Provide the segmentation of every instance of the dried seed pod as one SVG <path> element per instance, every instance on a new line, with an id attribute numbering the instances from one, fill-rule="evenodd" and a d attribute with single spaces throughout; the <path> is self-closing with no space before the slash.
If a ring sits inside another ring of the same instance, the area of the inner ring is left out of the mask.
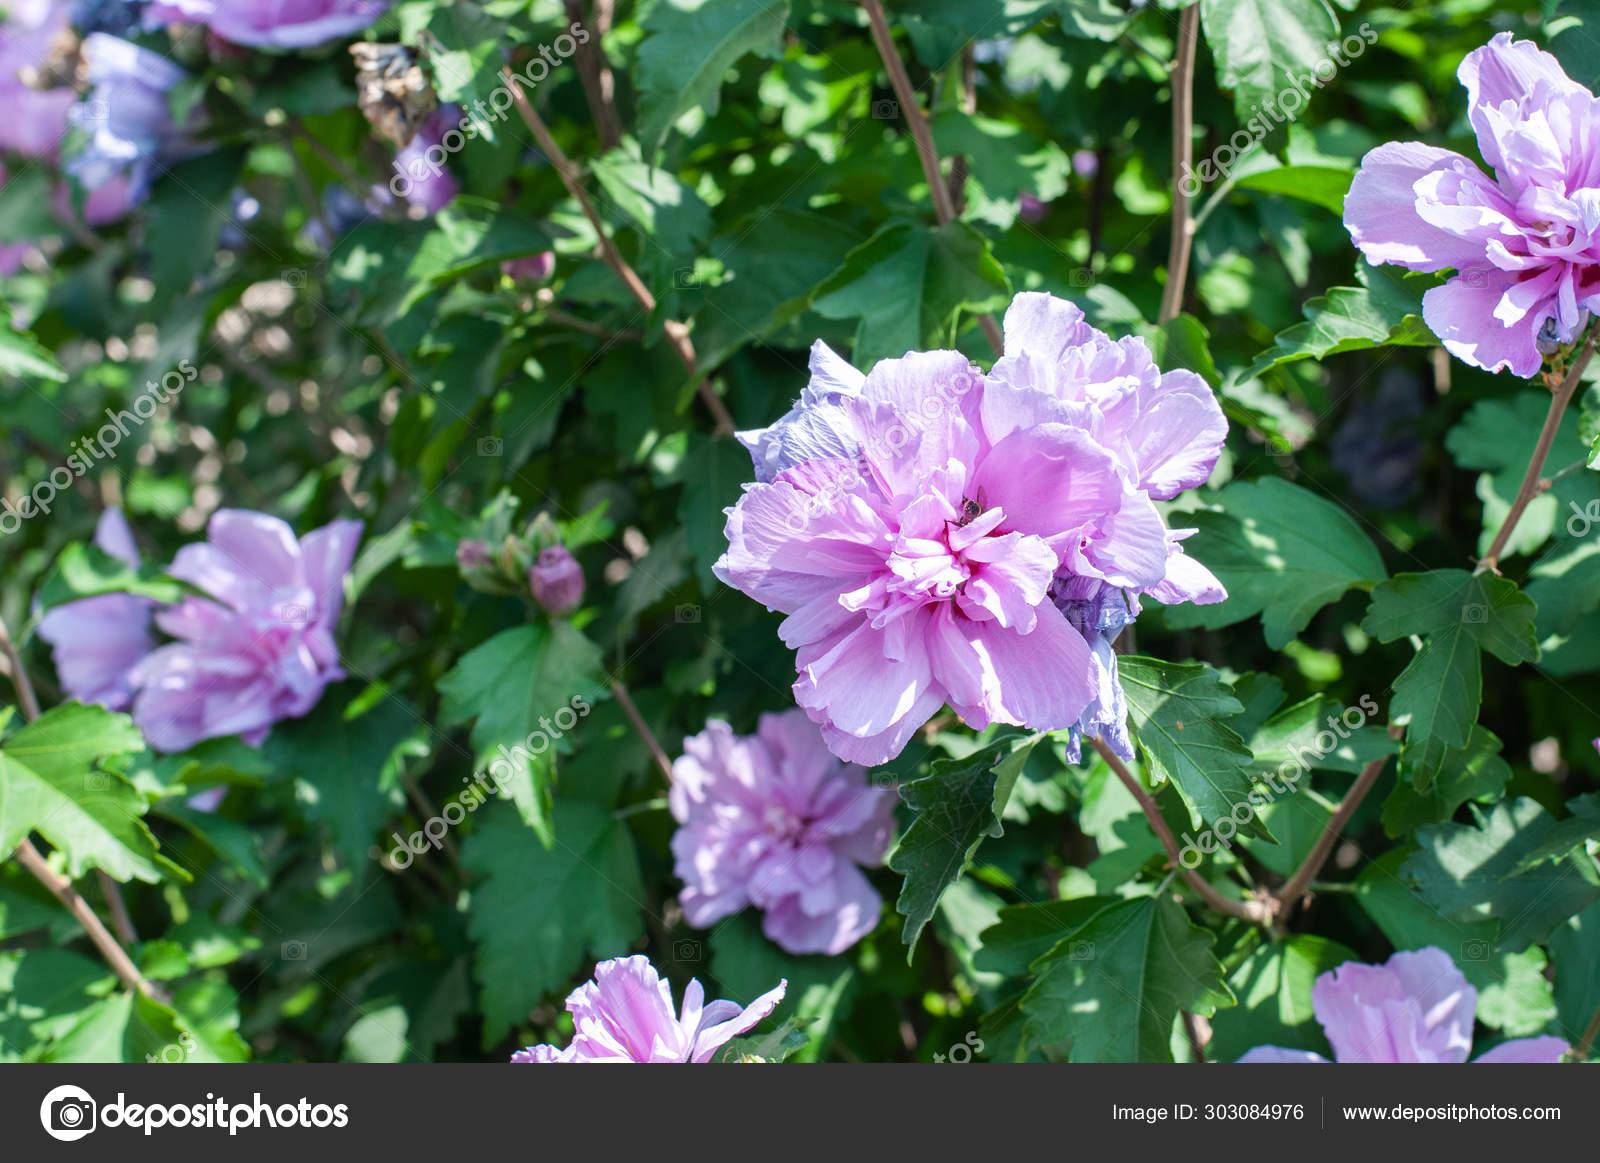
<path id="1" fill-rule="evenodd" d="M 406 146 L 437 106 L 436 94 L 412 51 L 401 45 L 360 42 L 351 45 L 350 51 L 357 66 L 357 89 L 359 106 L 375 130 L 398 147 Z"/>

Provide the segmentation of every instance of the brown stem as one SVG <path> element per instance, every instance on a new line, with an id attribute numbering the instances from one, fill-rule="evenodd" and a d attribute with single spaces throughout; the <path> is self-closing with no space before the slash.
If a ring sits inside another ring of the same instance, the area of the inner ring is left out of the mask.
<path id="1" fill-rule="evenodd" d="M 13 853 L 18 863 L 40 881 L 80 923 L 91 940 L 123 982 L 148 997 L 164 1002 L 168 1000 L 165 994 L 147 981 L 83 897 L 76 892 L 69 879 L 56 873 L 28 838 L 24 838 Z M 24 716 L 30 722 L 40 717 L 38 701 L 18 652 L 0 618 L 0 651 L 6 656 Z M 113 911 L 121 904 L 120 894 L 116 894 Z M 128 932 L 133 931 L 129 921 Z"/>
<path id="2" fill-rule="evenodd" d="M 1294 908 L 1328 860 L 1345 827 L 1375 783 L 1388 761 L 1388 756 L 1383 756 L 1365 765 L 1329 820 L 1312 849 L 1300 866 L 1277 894 L 1276 898 L 1285 914 Z M 1388 730 L 1392 738 L 1399 739 L 1405 730 L 1397 725 L 1391 725 Z"/>
<path id="3" fill-rule="evenodd" d="M 1580 1062 L 1586 1061 L 1597 1037 L 1600 1037 L 1600 1007 L 1596 1011 L 1573 1049 L 1573 1057 Z"/>
<path id="4" fill-rule="evenodd" d="M 1185 177 L 1192 169 L 1193 145 L 1193 84 L 1199 9 L 1197 3 L 1184 9 L 1180 18 L 1177 49 L 1172 74 L 1173 175 L 1174 179 L 1172 236 L 1169 250 L 1167 281 L 1160 306 L 1159 321 L 1163 323 L 1174 318 L 1181 312 L 1194 231 L 1189 195 L 1186 191 Z"/>
<path id="5" fill-rule="evenodd" d="M 942 176 L 938 154 L 927 118 L 920 107 L 906 70 L 894 46 L 889 24 L 880 0 L 860 0 L 867 13 L 873 36 L 903 115 L 911 132 L 939 224 L 946 225 L 957 216 L 949 187 Z M 979 323 L 997 356 L 1003 353 L 1003 337 L 999 326 L 991 315 L 979 316 Z"/>
<path id="6" fill-rule="evenodd" d="M 976 114 L 976 101 L 975 78 L 976 66 L 974 45 L 969 41 L 962 52 L 958 82 L 961 109 L 969 115 Z M 952 158 L 949 185 L 951 199 L 957 216 L 965 210 L 965 187 L 968 171 L 968 157 L 964 154 L 957 154 Z"/>
<path id="7" fill-rule="evenodd" d="M 672 779 L 672 763 L 638 710 L 625 686 L 619 681 L 612 681 L 612 692 L 634 728 L 638 732 L 657 765 L 671 784 Z"/>
<path id="8" fill-rule="evenodd" d="M 15 689 L 19 705 L 26 720 L 32 721 L 38 718 L 41 712 L 38 700 L 17 648 L 10 637 L 3 619 L 0 619 L 0 651 L 6 658 L 10 678 Z"/>
<path id="9" fill-rule="evenodd" d="M 67 878 L 54 872 L 30 840 L 24 839 L 14 853 L 18 863 L 38 879 L 80 923 L 103 957 L 124 983 L 147 997 L 164 1002 L 169 1000 L 163 991 L 144 978 L 122 947 Z"/>
<path id="10" fill-rule="evenodd" d="M 555 142 L 547 127 L 529 102 L 514 73 L 508 68 L 502 70 L 502 77 L 521 116 L 560 178 L 596 232 L 602 257 L 646 313 L 656 309 L 656 299 L 613 243 L 594 205 L 583 189 L 578 169 Z M 686 326 L 677 319 L 665 319 L 662 328 L 689 373 L 697 377 L 697 391 L 713 416 L 718 434 L 731 435 L 735 429 L 732 417 L 707 380 L 699 374 L 696 354 Z"/>
<path id="11" fill-rule="evenodd" d="M 1234 901 L 1222 895 L 1194 870 L 1183 866 L 1176 840 L 1153 798 L 1117 755 L 1100 738 L 1091 738 L 1089 742 L 1135 798 L 1167 854 L 1171 867 L 1177 870 L 1198 895 L 1216 910 L 1254 923 L 1269 924 L 1276 911 L 1275 906 L 1263 901 Z"/>
<path id="12" fill-rule="evenodd" d="M 96 869 L 97 878 L 111 913 L 113 927 L 120 941 L 125 945 L 132 946 L 138 944 L 138 937 L 118 883 L 102 870 Z"/>
<path id="13" fill-rule="evenodd" d="M 1592 329 L 1578 355 L 1555 391 L 1537 443 L 1515 499 L 1484 557 L 1478 563 L 1474 573 L 1498 572 L 1496 567 L 1515 528 L 1531 500 L 1542 492 L 1540 476 L 1551 448 L 1558 433 L 1564 412 L 1577 389 L 1581 375 L 1594 354 L 1598 329 Z"/>
<path id="14" fill-rule="evenodd" d="M 620 143 L 622 132 L 621 122 L 614 101 L 614 79 L 601 46 L 601 40 L 610 21 L 611 0 L 597 0 L 592 18 L 586 19 L 584 0 L 564 0 L 568 21 L 583 25 L 589 33 L 589 38 L 578 46 L 577 55 L 578 70 L 592 118 L 596 124 L 602 151 L 609 151 Z"/>

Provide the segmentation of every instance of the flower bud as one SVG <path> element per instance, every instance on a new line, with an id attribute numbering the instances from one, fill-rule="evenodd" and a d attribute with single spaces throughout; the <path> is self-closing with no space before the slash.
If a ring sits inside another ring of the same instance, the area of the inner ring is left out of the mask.
<path id="1" fill-rule="evenodd" d="M 564 615 L 576 608 L 581 601 L 584 588 L 584 579 L 581 567 L 564 546 L 557 545 L 543 549 L 539 554 L 537 561 L 529 571 L 529 587 L 534 597 L 543 608 L 552 615 Z"/>
<path id="2" fill-rule="evenodd" d="M 522 258 L 504 261 L 500 265 L 501 272 L 516 281 L 542 283 L 548 280 L 554 272 L 555 258 L 553 251 L 545 251 Z"/>

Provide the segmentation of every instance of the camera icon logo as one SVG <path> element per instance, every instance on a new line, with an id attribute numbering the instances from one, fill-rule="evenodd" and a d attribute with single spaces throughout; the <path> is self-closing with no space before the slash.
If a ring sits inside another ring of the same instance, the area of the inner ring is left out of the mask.
<path id="1" fill-rule="evenodd" d="M 1491 942 L 1481 939 L 1468 939 L 1462 943 L 1460 960 L 1470 962 L 1483 962 L 1489 960 L 1493 950 Z"/>
<path id="2" fill-rule="evenodd" d="M 1068 952 L 1068 959 L 1074 961 L 1087 961 L 1096 959 L 1096 947 L 1093 941 L 1075 940 L 1069 943 Z"/>
<path id="3" fill-rule="evenodd" d="M 54 1088 L 45 1095 L 40 1108 L 40 1117 L 43 1128 L 53 1138 L 60 1141 L 76 1141 L 93 1132 L 97 1125 L 97 1104 L 86 1091 L 74 1085 L 62 1085 Z"/>
<path id="4" fill-rule="evenodd" d="M 675 609 L 675 621 L 680 624 L 698 624 L 701 620 L 701 611 L 699 605 L 689 604 L 680 604 Z"/>
<path id="5" fill-rule="evenodd" d="M 872 102 L 871 109 L 871 115 L 874 119 L 883 120 L 895 120 L 899 115 L 899 103 L 889 99 L 880 99 Z"/>
<path id="6" fill-rule="evenodd" d="M 1485 624 L 1488 620 L 1488 607 L 1482 604 L 1473 603 L 1464 605 L 1461 612 L 1462 622 L 1470 624 Z"/>
<path id="7" fill-rule="evenodd" d="M 293 940 L 282 943 L 280 952 L 282 961 L 305 961 L 307 956 L 307 943 L 303 940 Z"/>
<path id="8" fill-rule="evenodd" d="M 503 441 L 496 437 L 484 437 L 477 440 L 477 455 L 484 457 L 498 457 L 502 455 L 503 447 Z"/>
<path id="9" fill-rule="evenodd" d="M 685 962 L 698 962 L 703 957 L 703 948 L 701 942 L 691 939 L 679 939 L 674 942 L 673 949 L 673 956 L 676 961 Z"/>

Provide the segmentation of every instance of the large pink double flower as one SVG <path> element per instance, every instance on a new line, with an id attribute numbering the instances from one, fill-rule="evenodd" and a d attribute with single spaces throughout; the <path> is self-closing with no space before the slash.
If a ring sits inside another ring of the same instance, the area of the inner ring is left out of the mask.
<path id="1" fill-rule="evenodd" d="M 993 722 L 1121 735 L 1122 709 L 1109 639 L 1137 613 L 1137 594 L 1153 593 L 1161 600 L 1221 600 L 1221 585 L 1181 551 L 1153 502 L 1204 481 L 1219 453 L 1226 426 L 1209 388 L 1191 372 L 1160 373 L 1140 340 L 1113 341 L 1087 325 L 1077 307 L 1046 294 L 1018 295 L 1004 321 L 1006 356 L 987 377 L 958 352 L 936 350 L 883 361 L 864 377 L 819 343 L 813 351 L 813 382 L 794 410 L 771 429 L 741 435 L 755 457 L 758 478 L 728 515 L 728 550 L 715 567 L 720 579 L 787 616 L 779 633 L 797 653 L 795 696 L 838 756 L 874 765 L 898 755 L 915 730 L 946 703 L 977 729 Z"/>

